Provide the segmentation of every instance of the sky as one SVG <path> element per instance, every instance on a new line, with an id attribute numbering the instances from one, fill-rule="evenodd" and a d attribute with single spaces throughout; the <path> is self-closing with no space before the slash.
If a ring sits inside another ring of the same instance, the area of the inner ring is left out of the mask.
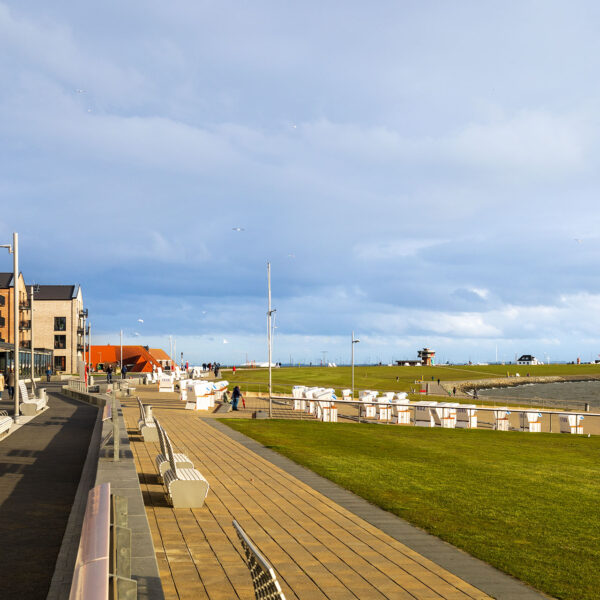
<path id="1" fill-rule="evenodd" d="M 28 283 L 81 284 L 92 327 L 93 343 L 117 343 L 122 329 L 125 343 L 171 348 L 191 362 L 236 363 L 267 360 L 267 262 L 271 262 L 273 306 L 275 310 L 274 361 L 349 363 L 352 331 L 361 340 L 355 347 L 357 363 L 413 359 L 425 345 L 436 350 L 439 362 L 514 361 L 515 355 L 533 354 L 542 360 L 595 360 L 600 352 L 599 206 L 600 158 L 599 3 L 541 1 L 382 2 L 141 1 L 90 3 L 0 0 L 0 243 L 10 243 L 12 232 L 19 232 L 21 269 Z M 12 257 L 0 254 L 0 270 L 12 271 Z"/>

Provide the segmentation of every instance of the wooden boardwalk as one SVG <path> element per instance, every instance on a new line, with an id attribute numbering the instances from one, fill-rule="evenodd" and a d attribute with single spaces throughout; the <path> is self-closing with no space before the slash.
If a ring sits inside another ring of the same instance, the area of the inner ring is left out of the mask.
<path id="1" fill-rule="evenodd" d="M 166 599 L 209 598 L 215 600 L 254 598 L 250 577 L 232 521 L 236 519 L 275 569 L 287 599 L 405 599 L 482 599 L 488 596 L 407 547 L 202 421 L 200 413 L 185 410 L 174 394 L 163 394 L 144 388 L 139 394 L 145 404 L 152 404 L 155 414 L 169 434 L 177 450 L 186 453 L 210 483 L 211 489 L 202 509 L 173 509 L 167 504 L 162 485 L 158 483 L 154 459 L 159 450 L 158 444 L 142 442 L 136 431 L 139 412 L 134 399 L 124 401 L 124 413 L 138 469 Z"/>

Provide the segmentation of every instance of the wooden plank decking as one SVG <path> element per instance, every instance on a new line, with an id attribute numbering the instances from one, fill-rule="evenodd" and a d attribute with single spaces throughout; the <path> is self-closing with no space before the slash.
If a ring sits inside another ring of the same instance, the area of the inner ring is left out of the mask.
<path id="1" fill-rule="evenodd" d="M 162 485 L 158 483 L 154 459 L 159 450 L 158 444 L 142 442 L 135 429 L 139 412 L 134 399 L 124 401 L 124 412 L 138 469 L 166 598 L 254 599 L 252 584 L 232 522 L 235 518 L 276 570 L 287 599 L 403 598 L 463 600 L 488 596 L 420 555 L 202 421 L 197 411 L 185 411 L 175 395 L 145 391 L 140 394 L 145 404 L 153 404 L 155 414 L 168 432 L 177 451 L 186 453 L 210 483 L 211 489 L 202 509 L 173 509 L 167 504 Z"/>

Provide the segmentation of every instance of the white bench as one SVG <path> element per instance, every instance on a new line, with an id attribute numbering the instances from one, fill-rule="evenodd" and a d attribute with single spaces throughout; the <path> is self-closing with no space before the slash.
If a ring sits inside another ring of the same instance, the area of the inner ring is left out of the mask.
<path id="1" fill-rule="evenodd" d="M 165 472 L 170 468 L 170 464 L 164 438 L 165 432 L 158 420 L 154 417 L 154 422 L 157 429 L 160 445 L 161 453 L 156 456 L 155 463 L 161 479 L 163 478 Z M 193 469 L 194 467 L 193 463 L 184 453 L 174 453 L 174 456 L 176 467 L 180 469 L 186 468 Z"/>
<path id="2" fill-rule="evenodd" d="M 234 519 L 233 526 L 241 542 L 244 551 L 246 563 L 250 572 L 256 599 L 262 598 L 272 600 L 285 600 L 285 596 L 278 581 L 274 570 L 252 542 L 240 525 Z"/>
<path id="3" fill-rule="evenodd" d="M 140 418 L 138 422 L 138 429 L 143 438 L 144 442 L 159 442 L 158 433 L 152 415 L 152 407 L 148 405 L 144 406 L 139 398 L 137 399 L 140 412 Z"/>
<path id="4" fill-rule="evenodd" d="M 198 508 L 202 507 L 209 490 L 209 484 L 199 471 L 193 468 L 179 468 L 176 463 L 175 456 L 168 434 L 163 430 L 165 447 L 169 462 L 169 468 L 163 473 L 163 480 L 167 491 L 167 495 L 174 509 L 175 508 Z"/>
<path id="5" fill-rule="evenodd" d="M 20 411 L 23 416 L 33 416 L 46 407 L 47 403 L 45 392 L 41 398 L 30 398 L 24 381 L 20 380 L 19 383 L 19 388 L 22 401 L 20 405 Z"/>
<path id="6" fill-rule="evenodd" d="M 4 433 L 9 432 L 14 422 L 12 417 L 8 416 L 8 412 L 5 410 L 0 410 L 0 434 Z"/>

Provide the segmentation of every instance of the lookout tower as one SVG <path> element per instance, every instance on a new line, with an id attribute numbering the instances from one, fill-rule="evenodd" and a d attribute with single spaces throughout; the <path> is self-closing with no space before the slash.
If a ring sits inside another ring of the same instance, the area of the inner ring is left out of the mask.
<path id="1" fill-rule="evenodd" d="M 422 364 L 426 366 L 430 366 L 433 364 L 433 360 L 435 356 L 435 351 L 428 348 L 423 349 L 418 351 L 418 355 L 421 360 Z"/>

